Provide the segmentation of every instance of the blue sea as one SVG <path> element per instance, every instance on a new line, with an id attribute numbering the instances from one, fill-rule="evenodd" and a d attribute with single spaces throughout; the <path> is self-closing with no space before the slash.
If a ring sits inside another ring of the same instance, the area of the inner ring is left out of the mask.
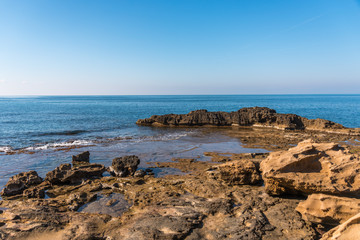
<path id="1" fill-rule="evenodd" d="M 211 111 L 235 111 L 244 107 L 263 106 L 275 109 L 278 113 L 293 113 L 309 118 L 323 118 L 340 123 L 347 127 L 360 127 L 360 95 L 187 95 L 185 96 L 28 96 L 0 97 L 0 189 L 5 184 L 9 177 L 23 171 L 36 170 L 43 178 L 46 173 L 62 163 L 71 162 L 71 156 L 86 150 L 91 151 L 91 161 L 110 165 L 112 158 L 128 154 L 134 154 L 139 155 L 142 161 L 140 167 L 144 168 L 155 161 L 169 161 L 174 157 L 196 157 L 203 158 L 203 151 L 234 152 L 260 152 L 265 150 L 259 149 L 245 149 L 239 140 L 231 138 L 218 132 L 214 134 L 208 131 L 204 131 L 200 128 L 155 128 L 135 125 L 136 120 L 154 115 L 173 113 L 187 113 L 193 110 L 204 109 Z M 174 172 L 176 174 L 177 169 L 166 169 L 158 175 Z M 10 152 L 17 152 L 9 156 Z"/>

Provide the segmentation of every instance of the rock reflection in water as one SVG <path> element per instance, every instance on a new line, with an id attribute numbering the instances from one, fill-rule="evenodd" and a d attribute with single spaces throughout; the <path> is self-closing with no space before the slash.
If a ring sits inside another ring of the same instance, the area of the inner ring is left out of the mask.
<path id="1" fill-rule="evenodd" d="M 79 208 L 78 212 L 93 213 L 103 214 L 107 214 L 113 217 L 118 217 L 120 216 L 127 210 L 131 207 L 131 204 L 126 201 L 123 194 L 117 193 L 112 193 L 112 194 L 108 196 L 100 194 L 99 193 L 96 201 L 85 204 L 85 205 Z"/>

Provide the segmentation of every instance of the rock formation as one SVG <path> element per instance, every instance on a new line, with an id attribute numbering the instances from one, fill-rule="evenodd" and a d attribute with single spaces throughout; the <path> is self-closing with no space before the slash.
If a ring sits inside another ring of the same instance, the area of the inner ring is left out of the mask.
<path id="1" fill-rule="evenodd" d="M 8 182 L 0 194 L 3 196 L 11 196 L 23 193 L 24 190 L 31 186 L 39 184 L 43 181 L 41 177 L 39 177 L 36 171 L 31 171 L 27 172 L 23 172 L 16 175 L 10 178 Z"/>
<path id="2" fill-rule="evenodd" d="M 352 134 L 360 134 L 360 129 L 349 129 L 337 123 L 322 119 L 309 119 L 293 114 L 281 114 L 276 112 L 275 110 L 264 107 L 251 107 L 249 108 L 243 108 L 234 112 L 209 112 L 206 110 L 200 110 L 192 111 L 187 114 L 176 114 L 154 115 L 146 119 L 139 119 L 136 123 L 140 125 L 169 126 L 202 126 L 206 125 L 221 126 L 243 126 L 266 127 L 270 127 L 287 130 L 317 130 L 329 132 Z"/>
<path id="3" fill-rule="evenodd" d="M 81 182 L 86 179 L 97 178 L 102 177 L 102 175 L 106 170 L 104 166 L 100 164 L 91 164 L 72 167 L 71 168 L 71 164 L 63 164 L 58 167 L 52 171 L 46 174 L 46 176 L 45 180 L 51 183 L 52 184 L 60 184 L 77 183 Z"/>
<path id="4" fill-rule="evenodd" d="M 90 159 L 90 152 L 88 151 L 81 153 L 77 155 L 72 156 L 72 164 L 74 165 L 81 164 L 85 164 L 89 163 Z"/>
<path id="5" fill-rule="evenodd" d="M 129 155 L 131 156 L 125 156 L 113 159 L 112 162 L 112 166 L 109 167 L 109 171 L 111 175 L 119 177 L 123 177 L 130 176 L 134 175 L 140 162 L 140 160 L 137 156 L 133 155 Z"/>
<path id="6" fill-rule="evenodd" d="M 351 154 L 348 148 L 341 147 L 336 143 L 316 143 L 310 140 L 299 142 L 298 146 L 292 148 L 287 151 L 282 151 L 270 153 L 269 157 L 262 161 L 260 165 L 267 192 L 273 195 L 290 194 L 301 194 L 306 195 L 314 193 L 322 193 L 345 196 L 360 197 L 360 159 L 359 155 Z"/>
<path id="7" fill-rule="evenodd" d="M 321 240 L 351 240 L 360 239 L 360 213 L 358 213 L 358 214 L 352 217 L 337 227 L 331 230 L 322 236 Z"/>
<path id="8" fill-rule="evenodd" d="M 248 160 L 241 160 L 232 162 L 222 164 L 217 167 L 219 170 L 220 179 L 227 183 L 227 184 L 234 185 L 243 185 L 245 184 L 250 185 L 254 185 L 259 184 L 260 180 L 261 182 L 261 177 L 259 172 L 255 165 L 252 161 Z"/>
<path id="9" fill-rule="evenodd" d="M 313 223 L 325 225 L 329 225 L 336 226 L 344 222 L 353 216 L 360 212 L 360 199 L 348 198 L 322 194 L 313 194 L 308 197 L 306 201 L 300 202 L 296 209 L 296 210 L 302 214 L 304 220 L 309 221 Z"/>

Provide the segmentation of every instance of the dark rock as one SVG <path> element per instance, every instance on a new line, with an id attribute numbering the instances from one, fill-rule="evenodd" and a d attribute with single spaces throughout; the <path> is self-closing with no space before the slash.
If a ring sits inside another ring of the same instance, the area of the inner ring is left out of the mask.
<path id="1" fill-rule="evenodd" d="M 62 164 L 54 170 L 48 173 L 47 174 L 45 180 L 50 182 L 52 184 L 63 184 L 76 183 L 80 183 L 84 180 L 90 179 L 93 178 L 100 178 L 105 171 L 106 170 L 104 166 L 100 164 L 90 164 L 86 165 L 76 166 L 72 168 L 70 164 Z"/>
<path id="2" fill-rule="evenodd" d="M 82 153 L 81 153 L 77 155 L 72 156 L 72 164 L 75 165 L 80 164 L 89 163 L 89 159 L 90 155 L 89 151 L 87 151 Z"/>
<path id="3" fill-rule="evenodd" d="M 141 170 L 137 170 L 134 174 L 134 177 L 143 177 L 147 174 L 146 173 L 144 170 L 140 169 Z"/>
<path id="4" fill-rule="evenodd" d="M 11 196 L 15 195 L 20 194 L 26 189 L 31 186 L 39 184 L 43 181 L 41 177 L 39 177 L 36 171 L 31 171 L 27 172 L 23 172 L 16 175 L 10 178 L 8 182 L 5 186 L 1 193 L 2 196 Z"/>
<path id="5" fill-rule="evenodd" d="M 23 196 L 27 198 L 44 198 L 45 196 L 45 190 L 44 188 L 40 188 L 34 187 L 35 188 L 27 189 L 23 192 Z"/>
<path id="6" fill-rule="evenodd" d="M 109 167 L 109 171 L 111 175 L 119 177 L 125 177 L 129 176 L 134 175 L 135 172 L 140 162 L 140 160 L 137 156 L 133 155 L 129 155 L 131 156 L 125 156 L 113 159 L 112 164 L 113 165 Z"/>
<path id="7" fill-rule="evenodd" d="M 317 130 L 325 130 L 329 129 L 336 130 L 342 130 L 346 128 L 341 125 L 327 120 L 319 119 L 314 119 L 310 120 L 306 118 L 293 114 L 278 114 L 275 110 L 264 107 L 253 107 L 249 108 L 243 108 L 235 112 L 209 112 L 206 110 L 201 110 L 193 111 L 187 114 L 177 114 L 155 115 L 145 119 L 140 119 L 136 122 L 138 125 L 181 126 L 201 126 L 205 125 L 226 126 L 236 125 L 239 126 L 248 126 L 271 127 L 282 129 L 295 130 L 302 130 L 306 129 Z"/>

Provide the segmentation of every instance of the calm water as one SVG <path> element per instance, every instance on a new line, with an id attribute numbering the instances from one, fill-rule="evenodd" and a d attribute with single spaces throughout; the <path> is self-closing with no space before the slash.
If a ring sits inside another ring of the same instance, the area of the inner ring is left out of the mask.
<path id="1" fill-rule="evenodd" d="M 71 155 L 86 150 L 91 150 L 91 160 L 109 165 L 112 158 L 124 154 L 137 154 L 142 157 L 142 167 L 146 167 L 148 162 L 169 160 L 173 157 L 187 157 L 202 156 L 203 151 L 215 150 L 221 152 L 253 152 L 262 150 L 246 149 L 242 148 L 239 141 L 218 133 L 214 135 L 199 129 L 159 129 L 148 127 L 139 127 L 135 123 L 138 118 L 145 118 L 155 114 L 180 113 L 187 113 L 192 110 L 201 109 L 207 109 L 211 111 L 235 111 L 242 107 L 261 106 L 271 107 L 281 113 L 293 113 L 310 118 L 324 118 L 340 123 L 348 127 L 360 127 L 360 95 L 229 95 L 223 96 L 219 95 L 205 96 L 53 96 L 31 97 L 0 97 L 0 188 L 7 181 L 8 177 L 21 171 L 36 170 L 43 176 L 59 164 L 70 161 Z M 36 152 L 33 154 L 25 154 L 5 155 L 6 152 L 19 149 Z M 84 147 L 68 151 L 54 151 L 73 145 Z"/>

